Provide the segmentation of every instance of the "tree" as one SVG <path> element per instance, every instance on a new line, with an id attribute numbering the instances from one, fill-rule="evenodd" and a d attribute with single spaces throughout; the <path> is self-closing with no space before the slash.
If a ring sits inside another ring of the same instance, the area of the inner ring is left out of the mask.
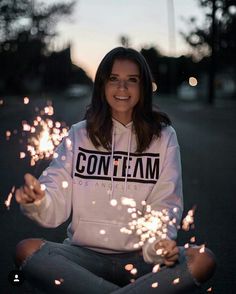
<path id="1" fill-rule="evenodd" d="M 21 91 L 24 86 L 24 80 L 31 79 L 35 77 L 39 80 L 40 73 L 45 69 L 46 57 L 49 53 L 49 47 L 50 43 L 57 34 L 56 24 L 64 18 L 70 15 L 75 4 L 75 1 L 71 1 L 66 4 L 62 2 L 49 5 L 42 4 L 33 0 L 2 0 L 0 3 L 0 65 L 1 69 L 0 76 L 0 89 L 11 89 L 11 91 Z"/>
<path id="2" fill-rule="evenodd" d="M 210 57 L 209 94 L 209 102 L 212 103 L 214 98 L 214 76 L 218 68 L 219 69 L 226 69 L 233 71 L 235 79 L 236 73 L 235 69 L 236 63 L 235 55 L 236 49 L 236 0 L 198 0 L 199 4 L 203 9 L 205 14 L 205 23 L 199 27 L 196 22 L 196 18 L 190 18 L 189 23 L 191 27 L 190 32 L 183 35 L 188 43 L 195 49 L 195 56 L 199 59 L 208 56 Z"/>

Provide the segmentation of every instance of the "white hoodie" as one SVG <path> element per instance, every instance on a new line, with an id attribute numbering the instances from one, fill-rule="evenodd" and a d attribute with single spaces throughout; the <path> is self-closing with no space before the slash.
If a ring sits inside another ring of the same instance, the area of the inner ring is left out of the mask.
<path id="1" fill-rule="evenodd" d="M 160 138 L 153 139 L 148 149 L 141 153 L 135 153 L 137 146 L 132 122 L 125 126 L 113 119 L 112 151 L 108 151 L 102 147 L 96 149 L 87 135 L 86 126 L 86 121 L 82 121 L 72 126 L 69 133 L 56 150 L 58 157 L 54 159 L 38 180 L 46 186 L 46 196 L 38 203 L 22 205 L 22 211 L 30 218 L 45 227 L 57 227 L 68 219 L 72 211 L 72 220 L 67 230 L 68 240 L 71 244 L 83 246 L 99 252 L 110 253 L 119 253 L 137 250 L 134 244 L 140 242 L 140 236 L 135 233 L 127 234 L 122 232 L 122 228 L 130 229 L 129 222 L 133 220 L 132 213 L 128 212 L 129 207 L 122 202 L 123 197 L 134 199 L 136 205 L 136 209 L 145 214 L 143 200 L 155 211 L 168 210 L 170 217 L 176 218 L 176 225 L 168 225 L 167 238 L 175 239 L 177 235 L 177 227 L 181 219 L 183 209 L 181 168 L 179 147 L 175 131 L 171 126 L 164 127 Z M 157 263 L 161 261 L 154 249 L 155 243 L 160 240 L 160 236 L 152 243 L 146 241 L 142 247 L 144 260 L 149 263 Z"/>

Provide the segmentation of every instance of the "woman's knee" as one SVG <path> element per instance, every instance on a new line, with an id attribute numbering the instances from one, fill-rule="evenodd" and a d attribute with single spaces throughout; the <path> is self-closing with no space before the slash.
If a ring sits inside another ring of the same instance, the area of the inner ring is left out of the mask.
<path id="1" fill-rule="evenodd" d="M 203 253 L 202 250 L 200 251 L 201 247 L 191 247 L 193 248 L 189 248 L 185 251 L 188 257 L 188 265 L 193 276 L 198 282 L 203 283 L 205 282 L 212 277 L 216 268 L 216 260 L 214 255 L 211 250 L 207 249 L 209 248 L 204 248 Z"/>
<path id="2" fill-rule="evenodd" d="M 41 248 L 41 247 L 45 242 L 44 240 L 40 239 L 25 239 L 23 240 L 17 244 L 16 248 L 15 257 L 15 262 L 17 266 L 21 266 L 21 265 L 28 257 L 32 255 Z"/>

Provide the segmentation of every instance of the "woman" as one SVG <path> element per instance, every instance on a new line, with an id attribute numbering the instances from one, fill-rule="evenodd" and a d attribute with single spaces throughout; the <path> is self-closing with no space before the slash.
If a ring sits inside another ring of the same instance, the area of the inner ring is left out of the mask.
<path id="1" fill-rule="evenodd" d="M 66 293 L 191 293 L 202 283 L 209 279 L 214 270 L 215 264 L 212 253 L 208 250 L 203 253 L 199 253 L 199 248 L 187 248 L 177 247 L 175 240 L 183 211 L 181 169 L 179 147 L 176 134 L 167 115 L 152 110 L 152 78 L 149 67 L 142 55 L 133 49 L 119 47 L 110 51 L 101 61 L 96 74 L 91 104 L 87 109 L 85 120 L 73 125 L 69 133 L 57 150 L 58 155 L 38 180 L 29 174 L 25 174 L 25 183 L 16 193 L 16 199 L 27 216 L 45 227 L 56 227 L 67 220 L 72 211 L 72 220 L 67 231 L 68 238 L 61 244 L 39 239 L 25 239 L 17 245 L 16 262 L 31 283 L 49 293 L 57 292 Z M 168 222 L 164 221 L 159 231 L 152 230 L 143 222 L 141 228 L 134 226 L 144 220 L 157 219 L 158 213 L 168 215 Z"/>

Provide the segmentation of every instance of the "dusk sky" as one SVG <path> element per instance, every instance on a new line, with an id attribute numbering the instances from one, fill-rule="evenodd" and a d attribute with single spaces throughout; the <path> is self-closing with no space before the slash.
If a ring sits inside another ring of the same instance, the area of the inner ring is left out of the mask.
<path id="1" fill-rule="evenodd" d="M 192 16 L 196 17 L 199 23 L 203 22 L 203 10 L 199 8 L 197 0 L 173 0 L 174 5 L 175 43 L 169 40 L 168 18 L 172 15 L 168 7 L 168 3 L 172 0 L 78 0 L 72 16 L 72 22 L 63 22 L 58 25 L 59 36 L 55 39 L 58 50 L 70 42 L 72 47 L 72 59 L 74 63 L 80 66 L 93 78 L 95 74 L 98 64 L 106 53 L 113 48 L 120 45 L 120 36 L 125 35 L 129 37 L 131 46 L 139 51 L 143 46 L 154 46 L 160 50 L 163 54 L 180 56 L 181 54 L 191 52 L 189 48 L 179 33 L 181 31 L 187 32 L 189 28 L 183 18 L 187 19 Z M 44 1 L 48 3 L 57 2 L 52 0 L 50 1 Z"/>

